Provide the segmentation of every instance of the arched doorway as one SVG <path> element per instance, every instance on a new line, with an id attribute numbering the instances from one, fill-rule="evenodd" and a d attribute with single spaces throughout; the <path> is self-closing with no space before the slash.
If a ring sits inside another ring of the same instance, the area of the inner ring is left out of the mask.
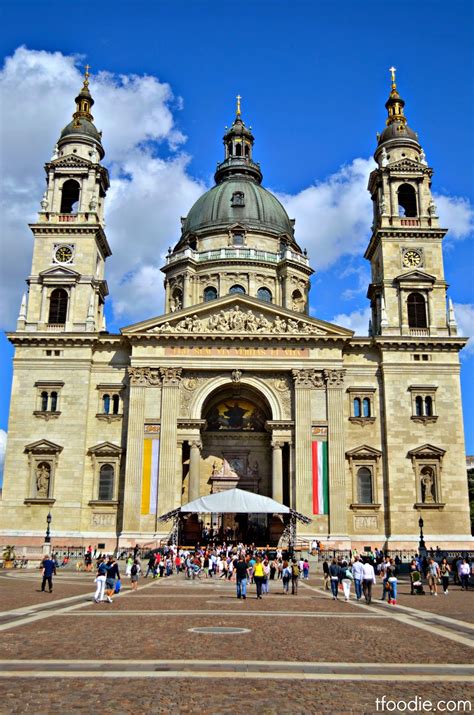
<path id="1" fill-rule="evenodd" d="M 272 456 L 271 435 L 265 424 L 273 419 L 272 410 L 266 397 L 256 388 L 238 381 L 219 386 L 203 402 L 200 416 L 205 425 L 201 430 L 200 438 L 199 495 L 211 494 L 233 488 L 237 488 L 272 497 Z M 283 518 L 262 514 L 215 514 L 202 519 L 198 525 L 198 516 L 187 517 L 183 525 L 185 534 L 191 542 L 199 539 L 199 533 L 203 542 L 210 538 L 264 544 L 276 541 L 284 528 Z"/>

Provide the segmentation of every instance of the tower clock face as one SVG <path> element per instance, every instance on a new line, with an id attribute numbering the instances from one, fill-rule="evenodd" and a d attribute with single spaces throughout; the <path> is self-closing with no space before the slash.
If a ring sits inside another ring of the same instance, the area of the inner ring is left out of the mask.
<path id="1" fill-rule="evenodd" d="M 403 257 L 403 265 L 406 267 L 415 267 L 421 265 L 421 255 L 418 251 L 414 250 L 406 251 Z"/>
<path id="2" fill-rule="evenodd" d="M 54 254 L 54 258 L 57 263 L 67 263 L 71 261 L 73 257 L 73 248 L 69 245 L 63 245 L 56 247 Z"/>

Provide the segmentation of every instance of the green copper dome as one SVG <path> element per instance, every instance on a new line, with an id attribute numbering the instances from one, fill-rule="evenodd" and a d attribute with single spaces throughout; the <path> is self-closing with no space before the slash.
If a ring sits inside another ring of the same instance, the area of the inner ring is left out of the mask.
<path id="1" fill-rule="evenodd" d="M 264 230 L 278 235 L 284 233 L 293 238 L 293 228 L 285 209 L 275 196 L 251 179 L 234 174 L 211 189 L 198 199 L 189 212 L 183 227 L 183 236 L 190 233 L 198 233 L 207 229 L 225 228 L 237 223 L 241 223 L 249 229 Z"/>

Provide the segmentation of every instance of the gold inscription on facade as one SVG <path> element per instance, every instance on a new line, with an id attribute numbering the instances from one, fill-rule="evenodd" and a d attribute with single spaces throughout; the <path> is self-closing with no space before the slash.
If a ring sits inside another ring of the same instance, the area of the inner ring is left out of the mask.
<path id="1" fill-rule="evenodd" d="M 237 347 L 204 347 L 196 346 L 192 347 L 170 346 L 165 348 L 165 355 L 170 357 L 179 356 L 189 356 L 196 357 L 200 356 L 245 357 L 277 357 L 294 358 L 309 357 L 309 348 L 291 348 L 277 347 L 273 348 Z"/>

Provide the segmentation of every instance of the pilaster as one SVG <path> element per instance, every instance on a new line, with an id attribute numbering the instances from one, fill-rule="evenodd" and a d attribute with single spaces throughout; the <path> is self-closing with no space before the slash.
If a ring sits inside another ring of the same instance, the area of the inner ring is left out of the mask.
<path id="1" fill-rule="evenodd" d="M 327 389 L 327 413 L 329 429 L 328 438 L 329 501 L 329 529 L 331 537 L 347 535 L 347 514 L 345 474 L 344 423 L 344 415 L 343 392 L 345 370 L 339 369 L 329 369 L 323 371 Z"/>
<path id="2" fill-rule="evenodd" d="M 190 442 L 190 457 L 189 480 L 189 502 L 199 498 L 200 494 L 200 464 L 202 443 L 198 440 L 194 440 Z"/>
<path id="3" fill-rule="evenodd" d="M 161 429 L 160 460 L 159 471 L 159 486 L 158 507 L 160 514 L 165 513 L 179 506 L 182 500 L 178 499 L 176 459 L 177 431 L 177 424 L 179 405 L 179 388 L 182 368 L 159 368 L 159 372 L 162 382 Z"/>
<path id="4" fill-rule="evenodd" d="M 282 457 L 282 444 L 278 441 L 272 441 L 272 498 L 282 504 L 283 499 L 283 480 Z"/>
<path id="5" fill-rule="evenodd" d="M 311 434 L 311 390 L 315 387 L 320 387 L 324 385 L 321 372 L 310 369 L 299 369 L 292 371 L 295 389 L 295 460 L 296 510 L 302 513 L 307 513 L 312 501 L 312 457 Z"/>
<path id="6" fill-rule="evenodd" d="M 122 532 L 139 532 L 140 524 L 141 500 L 141 485 L 142 475 L 144 418 L 145 408 L 145 383 L 141 375 L 132 368 L 130 372 L 129 419 L 128 424 L 127 447 L 124 491 L 123 502 L 123 519 Z"/>

